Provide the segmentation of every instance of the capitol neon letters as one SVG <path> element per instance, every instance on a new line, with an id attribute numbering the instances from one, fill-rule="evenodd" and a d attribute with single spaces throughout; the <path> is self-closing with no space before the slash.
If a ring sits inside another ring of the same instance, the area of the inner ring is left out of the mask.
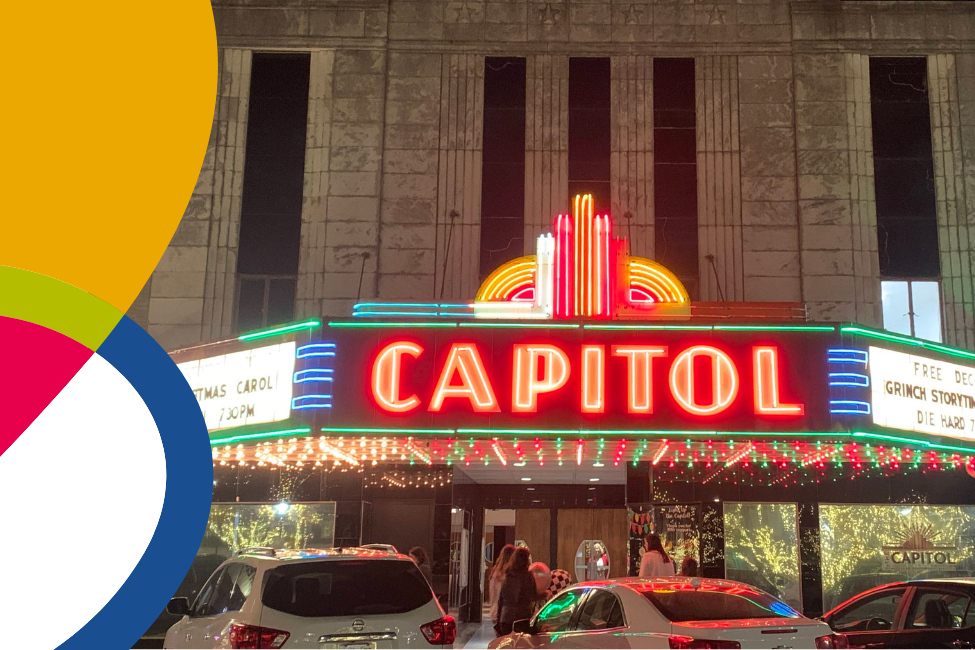
<path id="1" fill-rule="evenodd" d="M 512 412 L 537 412 L 538 394 L 556 391 L 568 381 L 570 364 L 567 354 L 558 346 L 544 344 L 514 345 L 513 393 Z"/>
<path id="2" fill-rule="evenodd" d="M 398 341 L 388 345 L 380 351 L 373 366 L 371 386 L 373 396 L 377 404 L 386 411 L 397 413 L 406 413 L 420 406 L 420 400 L 415 394 L 405 399 L 399 398 L 402 362 L 401 357 L 405 354 L 417 359 L 424 349 L 415 343 Z"/>
<path id="3" fill-rule="evenodd" d="M 449 353 L 429 407 L 430 411 L 436 412 L 441 410 L 445 398 L 467 398 L 475 412 L 499 412 L 500 408 L 475 344 L 454 343 Z M 453 385 L 452 381 L 455 375 L 459 375 L 461 382 L 460 386 Z"/>

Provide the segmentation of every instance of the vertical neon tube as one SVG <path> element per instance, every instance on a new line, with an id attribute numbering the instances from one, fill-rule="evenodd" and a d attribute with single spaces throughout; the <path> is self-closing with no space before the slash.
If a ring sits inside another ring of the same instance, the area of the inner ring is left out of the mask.
<path id="1" fill-rule="evenodd" d="M 560 214 L 556 221 L 555 256 L 555 317 L 560 318 L 571 318 L 573 313 L 573 230 L 571 216 Z"/>
<path id="2" fill-rule="evenodd" d="M 572 219 L 574 234 L 574 245 L 573 249 L 574 255 L 574 304 L 573 315 L 579 315 L 582 302 L 582 287 L 584 286 L 582 265 L 583 261 L 582 242 L 584 231 L 584 223 L 580 217 L 580 213 L 581 196 L 577 195 L 574 200 Z"/>

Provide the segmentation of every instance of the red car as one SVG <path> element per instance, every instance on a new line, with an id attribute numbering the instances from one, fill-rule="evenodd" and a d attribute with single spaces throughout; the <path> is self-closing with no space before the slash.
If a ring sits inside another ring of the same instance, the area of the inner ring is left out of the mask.
<path id="1" fill-rule="evenodd" d="M 866 591 L 841 604 L 822 617 L 832 630 L 847 636 L 851 648 L 975 648 L 975 578 L 915 580 L 889 584 Z"/>

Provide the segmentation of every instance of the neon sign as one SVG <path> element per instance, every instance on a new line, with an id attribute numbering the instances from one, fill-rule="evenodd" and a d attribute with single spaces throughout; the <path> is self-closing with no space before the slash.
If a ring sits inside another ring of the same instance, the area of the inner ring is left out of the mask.
<path id="1" fill-rule="evenodd" d="M 385 344 L 370 360 L 372 406 L 392 416 L 420 410 L 438 414 L 449 406 L 453 412 L 530 414 L 549 409 L 557 402 L 562 408 L 569 394 L 578 414 L 603 414 L 612 402 L 607 399 L 607 386 L 626 386 L 625 412 L 632 415 L 654 415 L 655 403 L 663 398 L 687 415 L 708 420 L 724 413 L 737 403 L 742 389 L 741 372 L 746 371 L 752 376 L 751 416 L 797 419 L 805 414 L 805 403 L 785 399 L 779 347 L 771 344 L 753 345 L 735 347 L 737 360 L 719 345 L 590 344 L 572 345 L 544 342 L 514 342 L 505 349 L 489 342 L 466 339 L 450 342 L 445 357 L 430 364 L 426 346 L 411 340 L 393 340 Z M 505 381 L 511 385 L 510 402 L 500 403 L 494 386 Z M 481 351 L 494 350 L 494 368 L 488 368 Z M 429 385 L 429 378 L 436 377 L 432 390 L 425 394 L 416 387 Z M 498 356 L 510 355 L 510 364 L 498 363 Z M 574 375 L 578 375 L 572 388 L 566 386 Z M 610 359 L 619 359 L 610 368 Z M 508 375 L 499 366 L 510 368 Z"/>

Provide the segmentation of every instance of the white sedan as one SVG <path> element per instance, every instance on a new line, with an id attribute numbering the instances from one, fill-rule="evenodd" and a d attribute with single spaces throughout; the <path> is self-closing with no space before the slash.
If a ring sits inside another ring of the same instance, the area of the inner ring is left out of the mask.
<path id="1" fill-rule="evenodd" d="M 739 582 L 698 578 L 670 577 L 666 578 L 629 578 L 581 583 L 557 594 L 530 620 L 516 622 L 514 632 L 490 642 L 489 648 L 686 648 L 690 649 L 773 648 L 848 648 L 847 638 L 833 633 L 825 623 L 804 617 L 790 607 L 758 589 Z"/>

